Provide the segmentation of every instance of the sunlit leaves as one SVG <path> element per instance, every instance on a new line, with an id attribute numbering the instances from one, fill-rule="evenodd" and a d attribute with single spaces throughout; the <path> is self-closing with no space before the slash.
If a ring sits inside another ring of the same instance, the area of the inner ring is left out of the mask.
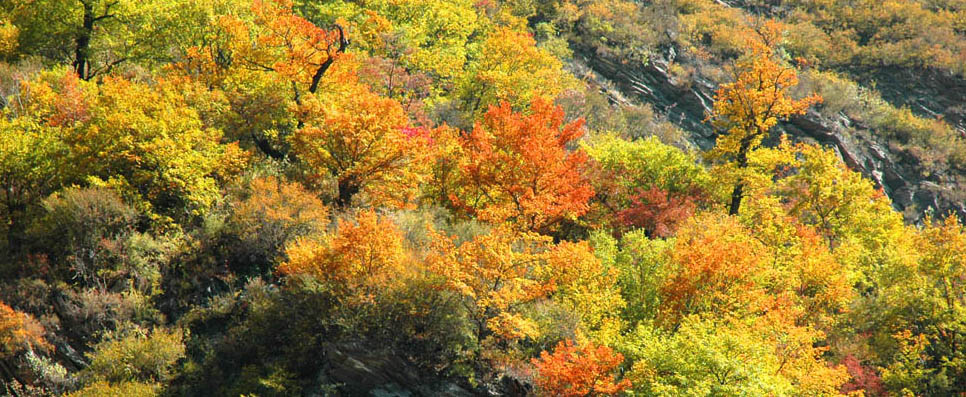
<path id="1" fill-rule="evenodd" d="M 463 176 L 462 191 L 451 197 L 456 203 L 482 219 L 497 223 L 510 220 L 524 230 L 547 231 L 563 220 L 575 218 L 588 210 L 588 201 L 594 191 L 581 172 L 587 157 L 581 152 L 570 152 L 566 146 L 584 133 L 582 120 L 564 124 L 564 111 L 539 98 L 532 103 L 529 113 L 516 112 L 504 101 L 499 107 L 492 107 L 463 142 L 465 156 L 461 164 Z"/>
<path id="2" fill-rule="evenodd" d="M 4 303 L 0 302 L 0 357 L 7 358 L 30 349 L 38 349 L 45 350 L 51 347 L 43 336 L 45 332 L 42 326 L 34 319 L 25 313 L 19 312 Z"/>
<path id="3" fill-rule="evenodd" d="M 542 396 L 601 396 L 616 395 L 630 387 L 630 381 L 626 379 L 617 381 L 613 373 L 623 360 L 623 356 L 607 347 L 586 343 L 581 346 L 576 346 L 572 340 L 565 340 L 556 345 L 552 354 L 545 351 L 541 353 L 540 358 L 532 360 L 536 370 L 535 382 L 538 394 Z"/>
<path id="4" fill-rule="evenodd" d="M 398 102 L 375 94 L 364 85 L 351 81 L 326 83 L 331 92 L 309 98 L 299 110 L 305 125 L 290 138 L 293 151 L 308 168 L 308 179 L 315 184 L 322 184 L 326 178 L 334 178 L 337 190 L 336 203 L 340 206 L 349 205 L 356 193 L 365 193 L 371 203 L 402 206 L 412 199 L 420 182 L 428 173 L 428 162 L 430 155 L 430 132 L 423 128 L 410 126 L 407 116 Z M 341 77 L 352 79 L 351 74 Z"/>
<path id="5" fill-rule="evenodd" d="M 520 311 L 522 305 L 544 297 L 556 288 L 554 281 L 543 277 L 549 270 L 543 256 L 548 238 L 528 232 L 518 232 L 506 227 L 501 227 L 459 245 L 445 236 L 437 236 L 433 255 L 429 259 L 430 270 L 445 278 L 447 287 L 457 292 L 465 298 L 478 327 L 477 334 L 481 339 L 492 334 L 504 340 L 538 336 L 538 328 L 534 321 L 523 316 Z"/>
<path id="6" fill-rule="evenodd" d="M 816 95 L 801 99 L 793 99 L 787 91 L 798 84 L 797 72 L 793 67 L 787 66 L 777 57 L 775 48 L 781 36 L 781 26 L 768 20 L 758 29 L 758 37 L 747 40 L 752 53 L 741 58 L 733 68 L 733 82 L 722 84 L 716 92 L 714 107 L 709 117 L 717 129 L 724 133 L 717 138 L 715 147 L 708 155 L 713 159 L 727 164 L 720 172 L 736 174 L 734 189 L 731 195 L 730 214 L 737 216 L 744 193 L 745 183 L 742 173 L 748 165 L 749 153 L 757 148 L 770 129 L 783 119 L 795 114 L 803 114 L 811 104 L 818 102 L 822 99 Z"/>
<path id="7" fill-rule="evenodd" d="M 535 41 L 529 34 L 505 28 L 497 28 L 488 35 L 481 48 L 481 59 L 469 67 L 467 78 L 462 84 L 462 96 L 467 103 L 466 107 L 475 113 L 481 113 L 491 106 L 506 101 L 513 107 L 518 109 L 527 105 L 536 98 L 555 98 L 566 89 L 572 88 L 576 85 L 572 77 L 563 70 L 561 61 L 544 49 L 537 47 Z"/>
<path id="8" fill-rule="evenodd" d="M 366 299 L 379 289 L 397 280 L 402 273 L 406 256 L 403 250 L 402 236 L 390 220 L 371 211 L 363 211 L 356 216 L 354 221 L 339 220 L 335 233 L 313 237 L 301 238 L 290 244 L 286 249 L 288 260 L 279 266 L 278 271 L 282 274 L 292 276 L 310 276 L 320 281 L 331 283 L 337 287 L 345 289 L 353 298 Z"/>

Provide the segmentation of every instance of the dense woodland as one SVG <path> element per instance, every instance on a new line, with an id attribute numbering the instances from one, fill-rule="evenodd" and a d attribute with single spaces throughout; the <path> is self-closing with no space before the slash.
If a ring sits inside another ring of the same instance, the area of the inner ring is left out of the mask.
<path id="1" fill-rule="evenodd" d="M 783 122 L 807 115 L 842 118 L 904 158 L 921 177 L 945 183 L 954 200 L 966 198 L 966 141 L 954 110 L 932 114 L 899 96 L 881 94 L 874 81 L 902 71 L 960 81 L 966 78 L 966 0 L 149 0 L 4 0 L 0 2 L 0 383 L 6 396 L 135 396 L 518 395 L 561 396 L 948 396 L 966 393 L 966 229 L 949 208 L 897 208 L 876 177 L 848 167 L 836 149 L 784 133 Z M 713 147 L 702 147 L 664 110 L 622 93 L 586 66 L 586 58 L 609 58 L 628 71 L 648 65 L 660 54 L 676 87 L 711 84 L 716 88 L 701 122 L 714 132 Z"/>

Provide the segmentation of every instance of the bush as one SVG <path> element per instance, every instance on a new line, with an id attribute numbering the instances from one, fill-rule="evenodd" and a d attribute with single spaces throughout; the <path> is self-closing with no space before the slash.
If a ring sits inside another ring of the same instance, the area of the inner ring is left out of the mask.
<path id="1" fill-rule="evenodd" d="M 228 260 L 232 268 L 244 275 L 262 275 L 271 274 L 276 264 L 284 259 L 284 246 L 298 237 L 312 235 L 324 232 L 329 222 L 328 209 L 318 198 L 297 183 L 287 182 L 275 177 L 260 177 L 252 180 L 248 186 L 232 202 L 233 211 L 227 220 L 228 246 Z"/>
<path id="2" fill-rule="evenodd" d="M 110 338 L 94 346 L 94 351 L 88 354 L 90 365 L 86 370 L 88 375 L 96 381 L 106 381 L 112 384 L 130 382 L 165 382 L 171 377 L 173 365 L 184 356 L 185 350 L 181 331 L 156 328 L 149 332 L 139 327 L 119 333 L 115 338 Z"/>
<path id="3" fill-rule="evenodd" d="M 136 382 L 131 382 L 111 383 L 104 381 L 98 381 L 82 389 L 66 395 L 69 397 L 115 397 L 119 396 L 132 397 L 154 397 L 159 395 L 160 387 L 156 384 Z"/>
<path id="4" fill-rule="evenodd" d="M 99 188 L 69 188 L 53 195 L 42 201 L 46 214 L 35 227 L 34 234 L 39 235 L 38 244 L 49 256 L 55 265 L 61 265 L 61 277 L 78 279 L 87 283 L 101 281 L 99 275 L 103 270 L 114 267 L 107 252 L 111 250 L 111 245 L 123 240 L 132 233 L 138 216 L 137 212 L 125 204 L 116 193 L 107 189 Z"/>

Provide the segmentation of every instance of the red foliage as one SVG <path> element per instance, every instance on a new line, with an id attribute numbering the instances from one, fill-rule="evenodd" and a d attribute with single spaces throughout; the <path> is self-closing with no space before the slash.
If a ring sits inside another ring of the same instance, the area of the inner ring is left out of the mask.
<path id="1" fill-rule="evenodd" d="M 550 396 L 596 396 L 615 395 L 631 387 L 630 381 L 626 379 L 616 382 L 613 372 L 625 359 L 622 355 L 605 346 L 597 346 L 589 342 L 580 347 L 575 346 L 572 340 L 567 340 L 559 343 L 555 348 L 553 355 L 542 351 L 539 359 L 532 359 L 532 363 L 536 366 L 537 373 L 534 380 L 539 395 Z"/>
<path id="2" fill-rule="evenodd" d="M 851 378 L 851 380 L 842 386 L 841 391 L 844 394 L 857 391 L 864 391 L 865 395 L 870 396 L 881 396 L 885 395 L 885 389 L 881 379 L 874 369 L 864 365 L 853 355 L 849 354 L 841 362 L 846 368 Z"/>
<path id="3" fill-rule="evenodd" d="M 669 192 L 653 185 L 649 190 L 638 189 L 637 194 L 631 198 L 632 206 L 619 212 L 617 216 L 619 221 L 625 226 L 644 228 L 651 237 L 665 238 L 674 234 L 681 222 L 691 217 L 694 213 L 696 206 L 694 199 L 689 196 L 672 196 Z"/>

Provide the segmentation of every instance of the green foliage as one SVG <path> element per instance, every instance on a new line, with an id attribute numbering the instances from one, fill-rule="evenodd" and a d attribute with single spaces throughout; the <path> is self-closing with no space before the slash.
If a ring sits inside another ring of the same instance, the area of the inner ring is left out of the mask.
<path id="1" fill-rule="evenodd" d="M 653 396 L 700 395 L 761 395 L 788 396 L 797 394 L 789 381 L 778 375 L 781 365 L 772 354 L 772 347 L 765 343 L 746 326 L 738 323 L 719 323 L 694 317 L 690 317 L 683 321 L 679 329 L 672 333 L 652 328 L 643 323 L 627 336 L 627 344 L 621 349 L 628 358 L 634 360 L 634 364 L 628 376 L 634 385 L 632 395 Z"/>

